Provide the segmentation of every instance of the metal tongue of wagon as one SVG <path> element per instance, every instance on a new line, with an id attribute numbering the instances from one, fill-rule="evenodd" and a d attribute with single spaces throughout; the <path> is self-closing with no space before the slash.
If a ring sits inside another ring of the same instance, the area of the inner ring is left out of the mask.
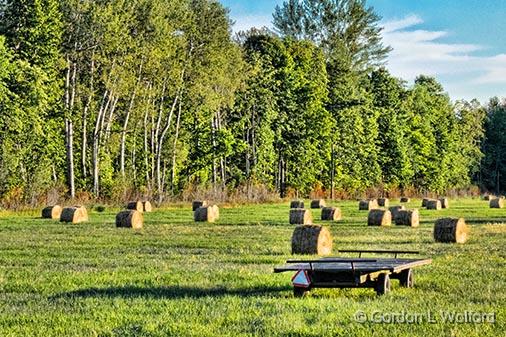
<path id="1" fill-rule="evenodd" d="M 295 271 L 292 281 L 295 297 L 301 297 L 314 288 L 373 288 L 379 296 L 388 293 L 391 288 L 391 279 L 398 279 L 402 287 L 413 287 L 414 283 L 413 268 L 431 263 L 432 259 L 418 259 L 398 258 L 398 254 L 419 254 L 419 252 L 407 251 L 375 250 L 340 250 L 341 253 L 359 253 L 359 258 L 335 257 L 330 257 L 313 260 L 288 260 L 286 265 L 275 267 L 273 272 L 278 273 Z M 392 254 L 393 258 L 362 258 L 362 254 Z"/>

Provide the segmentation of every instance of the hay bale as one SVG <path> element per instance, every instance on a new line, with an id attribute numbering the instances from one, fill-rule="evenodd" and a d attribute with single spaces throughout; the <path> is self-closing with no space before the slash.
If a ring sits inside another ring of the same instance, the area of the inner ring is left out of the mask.
<path id="1" fill-rule="evenodd" d="M 301 225 L 312 224 L 312 215 L 310 211 L 311 210 L 301 209 L 291 209 L 289 215 L 289 223 L 292 224 L 299 224 Z"/>
<path id="2" fill-rule="evenodd" d="M 129 210 L 136 210 L 140 212 L 143 212 L 144 208 L 143 203 L 140 201 L 132 201 L 134 202 L 129 202 L 126 207 Z"/>
<path id="3" fill-rule="evenodd" d="M 392 215 L 390 211 L 388 210 L 374 209 L 369 212 L 368 219 L 368 226 L 390 226 L 392 221 Z"/>
<path id="4" fill-rule="evenodd" d="M 127 211 L 122 211 L 117 214 L 116 219 L 116 227 L 126 228 L 141 229 L 143 226 L 143 215 L 141 212 L 134 210 L 125 210 Z"/>
<path id="5" fill-rule="evenodd" d="M 43 209 L 42 212 L 42 218 L 51 219 L 59 219 L 61 215 L 62 211 L 62 207 L 58 205 L 53 205 L 55 206 L 49 206 Z"/>
<path id="6" fill-rule="evenodd" d="M 395 224 L 399 226 L 403 226 L 418 227 L 419 225 L 419 213 L 418 209 L 415 209 L 411 210 L 400 210 L 395 218 Z"/>
<path id="7" fill-rule="evenodd" d="M 311 205 L 311 209 L 317 209 L 321 208 L 326 207 L 326 203 L 325 200 L 321 199 L 317 199 L 319 200 L 312 200 Z"/>
<path id="8" fill-rule="evenodd" d="M 395 222 L 395 220 L 399 211 L 404 210 L 405 210 L 405 206 L 399 205 L 400 206 L 395 206 L 389 207 L 389 211 L 391 212 L 392 218 Z"/>
<path id="9" fill-rule="evenodd" d="M 379 198 L 378 201 L 378 205 L 381 207 L 389 207 L 389 199 L 387 198 Z"/>
<path id="10" fill-rule="evenodd" d="M 441 210 L 442 208 L 441 202 L 440 200 L 436 200 L 430 199 L 432 200 L 428 200 L 426 204 L 426 208 L 429 210 Z"/>
<path id="11" fill-rule="evenodd" d="M 441 202 L 441 206 L 443 209 L 447 209 L 451 208 L 449 206 L 449 199 L 447 198 L 440 198 L 439 201 Z"/>
<path id="12" fill-rule="evenodd" d="M 427 198 L 423 198 L 422 202 L 422 206 L 420 207 L 427 207 L 427 203 L 431 200 L 432 200 L 434 199 Z"/>
<path id="13" fill-rule="evenodd" d="M 197 208 L 194 213 L 194 218 L 195 222 L 208 222 L 212 223 L 219 219 L 219 210 L 218 206 L 214 205 L 212 206 L 206 206 Z"/>
<path id="14" fill-rule="evenodd" d="M 152 208 L 153 210 L 151 203 L 148 201 L 144 201 L 142 202 L 143 206 L 143 211 L 146 212 L 152 212 Z"/>
<path id="15" fill-rule="evenodd" d="M 219 219 L 220 215 L 219 207 L 217 205 L 213 205 L 212 207 L 214 215 L 214 217 L 217 221 Z"/>
<path id="16" fill-rule="evenodd" d="M 322 207 L 321 220 L 324 221 L 336 221 L 341 220 L 342 217 L 340 209 L 335 207 L 324 207 L 323 209 Z"/>
<path id="17" fill-rule="evenodd" d="M 409 203 L 411 201 L 410 198 L 406 197 L 401 197 L 400 202 L 403 203 Z"/>
<path id="18" fill-rule="evenodd" d="M 82 206 L 76 206 L 72 207 L 64 207 L 61 213 L 60 220 L 61 222 L 78 223 L 84 222 L 88 221 L 88 216 L 86 208 Z"/>
<path id="19" fill-rule="evenodd" d="M 202 207 L 206 207 L 208 206 L 208 202 L 206 201 L 201 201 L 195 200 L 197 201 L 193 201 L 192 206 L 192 211 L 196 211 L 198 208 Z"/>
<path id="20" fill-rule="evenodd" d="M 436 221 L 434 229 L 434 238 L 436 242 L 451 243 L 465 243 L 468 237 L 469 230 L 463 218 L 444 218 Z"/>
<path id="21" fill-rule="evenodd" d="M 303 209 L 304 207 L 304 202 L 301 200 L 292 200 L 290 204 L 290 208 L 293 209 Z"/>
<path id="22" fill-rule="evenodd" d="M 378 203 L 376 199 L 371 199 L 367 200 L 360 200 L 359 203 L 359 210 L 370 210 L 378 208 Z"/>
<path id="23" fill-rule="evenodd" d="M 306 254 L 329 255 L 332 251 L 332 238 L 330 232 L 324 227 L 316 225 L 304 225 L 296 227 L 293 233 L 291 241 L 292 243 L 292 254 Z"/>
<path id="24" fill-rule="evenodd" d="M 490 208 L 495 208 L 500 209 L 504 208 L 504 199 L 502 198 L 494 198 L 496 199 L 491 199 L 489 203 Z"/>

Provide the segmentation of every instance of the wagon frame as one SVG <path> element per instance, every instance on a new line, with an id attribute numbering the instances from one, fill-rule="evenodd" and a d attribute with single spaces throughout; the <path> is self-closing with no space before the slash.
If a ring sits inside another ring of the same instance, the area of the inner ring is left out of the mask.
<path id="1" fill-rule="evenodd" d="M 296 273 L 295 277 L 302 272 L 307 279 L 308 284 L 302 286 L 294 284 L 294 296 L 298 297 L 302 297 L 314 288 L 373 288 L 378 295 L 383 295 L 391 291 L 391 279 L 399 280 L 401 286 L 409 288 L 414 287 L 414 275 L 413 268 L 433 263 L 431 259 L 416 259 L 398 258 L 398 254 L 419 254 L 419 252 L 412 251 L 380 250 L 340 250 L 341 253 L 359 253 L 359 258 L 337 257 L 329 257 L 316 260 L 286 260 L 287 264 L 274 268 L 274 273 L 281 273 L 295 271 Z M 392 254 L 394 258 L 362 258 L 362 254 Z"/>

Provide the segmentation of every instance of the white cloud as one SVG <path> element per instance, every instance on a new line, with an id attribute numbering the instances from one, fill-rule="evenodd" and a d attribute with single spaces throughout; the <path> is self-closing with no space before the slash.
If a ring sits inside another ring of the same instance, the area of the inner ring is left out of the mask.
<path id="1" fill-rule="evenodd" d="M 488 57 L 487 72 L 476 79 L 477 83 L 485 84 L 490 83 L 506 83 L 506 54 L 502 54 L 492 57 Z"/>
<path id="2" fill-rule="evenodd" d="M 410 15 L 400 20 L 394 20 L 385 22 L 383 26 L 384 28 L 384 32 L 386 33 L 400 30 L 417 25 L 423 23 L 423 21 L 419 16 L 415 15 Z"/>
<path id="3" fill-rule="evenodd" d="M 471 44 L 445 43 L 440 40 L 449 35 L 447 31 L 436 31 L 413 29 L 417 26 L 423 24 L 423 20 L 414 14 L 401 19 L 385 22 L 383 34 L 384 42 L 393 48 L 388 60 L 388 67 L 395 76 L 410 80 L 421 74 L 431 75 L 445 78 L 443 83 L 453 99 L 465 98 L 470 99 L 476 97 L 483 101 L 494 95 L 506 95 L 506 54 L 491 56 L 476 56 L 474 52 L 486 49 L 482 46 Z"/>

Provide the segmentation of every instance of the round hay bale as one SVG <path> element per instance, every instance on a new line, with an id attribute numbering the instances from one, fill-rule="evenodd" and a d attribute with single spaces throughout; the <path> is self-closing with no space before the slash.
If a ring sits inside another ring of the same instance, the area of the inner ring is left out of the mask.
<path id="1" fill-rule="evenodd" d="M 125 210 L 127 211 L 122 211 L 117 214 L 116 219 L 116 227 L 126 228 L 141 229 L 143 226 L 143 215 L 141 212 L 134 210 Z"/>
<path id="2" fill-rule="evenodd" d="M 378 201 L 378 205 L 381 207 L 389 207 L 389 199 L 387 198 L 379 198 Z"/>
<path id="3" fill-rule="evenodd" d="M 376 199 L 371 199 L 367 200 L 360 200 L 359 203 L 359 210 L 370 210 L 378 208 L 378 203 Z"/>
<path id="4" fill-rule="evenodd" d="M 429 210 L 440 210 L 442 209 L 441 202 L 440 200 L 436 200 L 430 199 L 432 200 L 428 200 L 426 204 L 426 208 Z"/>
<path id="5" fill-rule="evenodd" d="M 332 238 L 330 232 L 324 227 L 317 225 L 303 225 L 296 227 L 292 235 L 292 254 L 302 254 L 309 255 L 307 254 L 328 255 L 332 253 Z"/>
<path id="6" fill-rule="evenodd" d="M 214 219 L 217 220 L 219 219 L 220 215 L 219 207 L 217 205 L 213 205 L 212 208 Z"/>
<path id="7" fill-rule="evenodd" d="M 194 218 L 195 222 L 208 222 L 212 223 L 216 221 L 218 219 L 219 215 L 219 210 L 217 206 L 207 206 L 203 207 L 199 207 L 194 213 Z"/>
<path id="8" fill-rule="evenodd" d="M 440 198 L 441 206 L 444 209 L 448 209 L 450 208 L 449 203 L 449 199 L 447 198 Z"/>
<path id="9" fill-rule="evenodd" d="M 293 209 L 303 209 L 304 207 L 304 202 L 301 200 L 292 200 L 290 204 L 290 208 Z"/>
<path id="10" fill-rule="evenodd" d="M 129 210 L 136 210 L 140 212 L 143 212 L 144 208 L 143 203 L 140 201 L 133 201 L 128 203 L 126 208 Z"/>
<path id="11" fill-rule="evenodd" d="M 208 206 L 208 202 L 206 201 L 201 201 L 195 200 L 197 201 L 193 201 L 192 206 L 192 211 L 196 211 L 198 208 L 202 207 L 206 207 Z"/>
<path id="12" fill-rule="evenodd" d="M 368 226 L 390 226 L 392 221 L 392 215 L 390 211 L 388 210 L 374 209 L 369 212 L 368 219 Z"/>
<path id="13" fill-rule="evenodd" d="M 434 238 L 436 242 L 449 243 L 464 243 L 467 241 L 469 230 L 463 218 L 444 218 L 436 221 L 434 229 Z"/>
<path id="14" fill-rule="evenodd" d="M 428 209 L 437 210 L 435 211 L 440 211 L 442 207 L 441 206 L 441 202 L 442 201 L 438 200 L 431 199 L 427 201 L 427 205 L 426 208 Z"/>
<path id="15" fill-rule="evenodd" d="M 88 221 L 88 216 L 86 208 L 82 206 L 76 206 L 72 207 L 64 207 L 61 213 L 60 220 L 62 222 L 74 223 L 79 223 Z"/>
<path id="16" fill-rule="evenodd" d="M 49 206 L 43 209 L 42 212 L 42 218 L 49 219 L 59 219 L 61 215 L 62 211 L 62 207 L 58 205 L 53 205 L 55 206 Z"/>
<path id="17" fill-rule="evenodd" d="M 399 206 L 395 206 L 389 207 L 389 208 L 390 213 L 391 211 L 392 219 L 395 220 L 399 211 L 404 210 L 405 210 L 405 206 L 401 205 L 397 205 Z"/>
<path id="18" fill-rule="evenodd" d="M 152 212 L 152 208 L 153 209 L 151 204 L 150 201 L 144 201 L 142 202 L 143 206 L 143 211 L 146 212 Z"/>
<path id="19" fill-rule="evenodd" d="M 312 224 L 312 215 L 310 211 L 311 210 L 301 209 L 291 209 L 289 215 L 289 223 L 292 224 L 299 224 L 301 225 Z"/>
<path id="20" fill-rule="evenodd" d="M 420 207 L 427 207 L 427 203 L 431 200 L 432 200 L 434 199 L 427 198 L 423 198 L 422 202 L 422 206 Z"/>
<path id="21" fill-rule="evenodd" d="M 494 198 L 496 199 L 491 199 L 489 203 L 490 208 L 495 208 L 500 209 L 504 208 L 504 199 L 502 198 Z"/>
<path id="22" fill-rule="evenodd" d="M 322 207 L 321 220 L 324 221 L 337 221 L 341 220 L 342 217 L 340 208 L 332 207 L 324 207 L 323 209 Z"/>
<path id="23" fill-rule="evenodd" d="M 83 206 L 73 206 L 79 209 L 79 215 L 81 219 L 81 222 L 87 222 L 89 219 L 87 209 Z"/>
<path id="24" fill-rule="evenodd" d="M 415 209 L 411 210 L 400 210 L 395 218 L 395 224 L 399 226 L 403 226 L 418 227 L 419 225 L 419 213 L 418 209 Z"/>
<path id="25" fill-rule="evenodd" d="M 403 203 L 409 203 L 411 201 L 410 198 L 406 197 L 401 197 L 400 202 Z"/>
<path id="26" fill-rule="evenodd" d="M 319 200 L 312 200 L 311 203 L 311 209 L 317 209 L 321 208 L 326 207 L 326 203 L 325 200 L 321 199 L 317 199 Z"/>

